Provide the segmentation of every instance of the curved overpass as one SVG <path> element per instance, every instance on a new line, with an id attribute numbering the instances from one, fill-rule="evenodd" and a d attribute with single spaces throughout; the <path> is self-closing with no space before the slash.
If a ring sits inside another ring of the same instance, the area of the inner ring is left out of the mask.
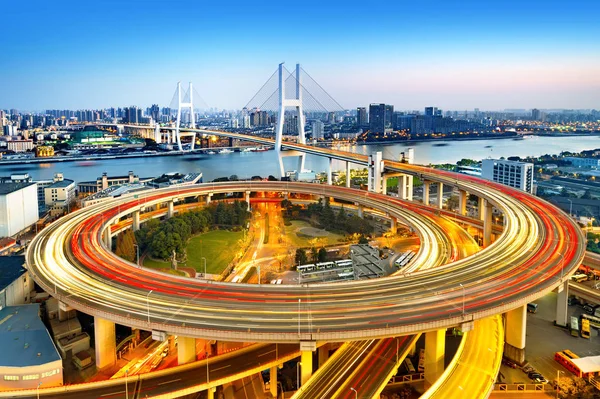
<path id="1" fill-rule="evenodd" d="M 104 203 L 78 211 L 49 226 L 31 243 L 27 256 L 28 266 L 37 282 L 60 299 L 77 309 L 132 327 L 160 330 L 179 335 L 212 339 L 283 342 L 314 341 L 346 341 L 402 335 L 448 327 L 504 312 L 525 304 L 551 290 L 576 269 L 584 254 L 584 240 L 581 232 L 564 213 L 539 199 L 514 189 L 478 179 L 406 164 L 386 162 L 388 169 L 419 175 L 433 181 L 443 181 L 484 197 L 504 213 L 506 221 L 505 230 L 495 243 L 476 255 L 436 269 L 413 273 L 409 276 L 391 277 L 367 281 L 295 286 L 248 285 L 194 281 L 173 276 L 157 278 L 154 273 L 144 270 L 117 257 L 105 248 L 100 234 L 115 219 L 142 207 L 183 197 L 230 191 L 285 191 L 327 196 L 353 201 L 369 207 L 382 210 L 412 226 L 422 238 L 420 256 L 425 264 L 440 252 L 435 228 L 427 225 L 418 213 L 405 209 L 414 205 L 387 196 L 339 187 L 299 183 L 262 182 L 206 184 L 190 189 L 159 190 L 133 199 Z M 460 284 L 464 286 L 465 303 L 463 315 L 463 293 Z"/>

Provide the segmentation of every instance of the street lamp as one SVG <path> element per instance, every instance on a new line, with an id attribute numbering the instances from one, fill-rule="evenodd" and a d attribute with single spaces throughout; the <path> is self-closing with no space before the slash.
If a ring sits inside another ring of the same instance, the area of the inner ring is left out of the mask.
<path id="1" fill-rule="evenodd" d="M 139 245 L 137 244 L 133 244 L 136 248 L 136 255 L 137 265 L 140 266 L 140 262 L 139 249 Z"/>
<path id="2" fill-rule="evenodd" d="M 153 290 L 150 290 L 146 296 L 147 307 L 147 311 L 148 323 L 150 323 L 150 318 L 149 301 L 149 297 Z"/>
<path id="3" fill-rule="evenodd" d="M 300 382 L 300 368 L 302 365 L 302 363 L 301 362 L 297 362 L 297 390 L 299 390 L 301 385 Z"/>
<path id="4" fill-rule="evenodd" d="M 461 287 L 463 292 L 463 296 L 462 311 L 463 317 L 465 314 L 465 289 L 462 283 L 458 285 L 462 286 Z"/>
<path id="5" fill-rule="evenodd" d="M 558 399 L 559 393 L 559 383 L 560 373 L 565 373 L 562 371 L 557 369 L 557 373 L 556 388 L 556 398 Z"/>
<path id="6" fill-rule="evenodd" d="M 569 212 L 569 216 L 572 217 L 572 207 L 573 203 L 572 200 L 567 198 L 568 202 L 569 200 L 570 205 Z"/>
<path id="7" fill-rule="evenodd" d="M 300 318 L 301 314 L 301 298 L 299 298 L 298 301 L 298 334 L 300 338 L 301 330 L 301 322 Z"/>
<path id="8" fill-rule="evenodd" d="M 39 389 L 42 384 L 42 382 L 40 381 L 37 386 L 36 391 L 37 395 L 37 399 L 39 399 L 40 398 Z"/>
<path id="9" fill-rule="evenodd" d="M 126 395 L 126 399 L 128 399 L 128 369 L 126 369 L 125 372 L 125 387 Z"/>
<path id="10" fill-rule="evenodd" d="M 204 266 L 204 276 L 205 280 L 207 278 L 206 276 L 207 274 L 206 259 L 205 257 L 200 258 L 203 260 Z"/>
<path id="11" fill-rule="evenodd" d="M 354 392 L 355 394 L 355 399 L 358 399 L 358 394 L 356 389 L 352 387 L 350 387 L 350 390 Z"/>

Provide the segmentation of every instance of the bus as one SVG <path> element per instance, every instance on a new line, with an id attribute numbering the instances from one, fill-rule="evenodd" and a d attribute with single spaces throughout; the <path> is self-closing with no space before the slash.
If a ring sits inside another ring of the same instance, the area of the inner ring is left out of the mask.
<path id="1" fill-rule="evenodd" d="M 583 338 L 590 339 L 590 321 L 587 319 L 582 318 L 581 323 L 581 337 Z"/>
<path id="2" fill-rule="evenodd" d="M 316 264 L 316 270 L 325 270 L 330 269 L 335 267 L 335 263 L 330 261 L 328 262 L 321 262 Z"/>
<path id="3" fill-rule="evenodd" d="M 413 374 L 416 372 L 411 360 L 408 358 L 407 357 L 404 361 L 404 365 L 405 369 L 408 374 Z"/>
<path id="4" fill-rule="evenodd" d="M 570 332 L 572 336 L 578 337 L 579 335 L 579 329 L 578 318 L 574 316 L 571 316 L 570 321 Z"/>
<path id="5" fill-rule="evenodd" d="M 338 268 L 343 268 L 352 267 L 352 260 L 350 259 L 345 259 L 343 260 L 339 260 L 335 261 L 335 267 Z"/>
<path id="6" fill-rule="evenodd" d="M 240 277 L 241 276 L 238 275 L 234 276 L 234 277 L 231 282 L 233 283 L 237 283 L 240 279 Z"/>
<path id="7" fill-rule="evenodd" d="M 587 378 L 591 373 L 584 373 L 570 360 L 580 358 L 569 350 L 565 350 L 560 352 L 556 352 L 554 358 L 555 360 L 566 368 L 572 373 L 576 376 L 582 378 Z"/>
<path id="8" fill-rule="evenodd" d="M 424 349 L 420 349 L 419 355 L 418 368 L 417 368 L 419 373 L 422 373 L 424 370 L 425 352 L 425 350 Z"/>
<path id="9" fill-rule="evenodd" d="M 313 264 L 304 264 L 306 265 L 301 265 L 297 267 L 297 271 L 300 273 L 302 273 L 311 272 L 316 270 L 316 266 Z"/>
<path id="10" fill-rule="evenodd" d="M 590 326 L 595 328 L 600 329 L 600 318 L 596 315 L 594 316 L 586 314 L 582 314 L 581 316 L 582 320 L 586 320 L 588 321 Z"/>

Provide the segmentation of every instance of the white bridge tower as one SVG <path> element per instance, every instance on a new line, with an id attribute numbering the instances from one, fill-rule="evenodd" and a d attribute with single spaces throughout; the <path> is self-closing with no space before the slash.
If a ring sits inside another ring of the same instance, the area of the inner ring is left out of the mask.
<path id="1" fill-rule="evenodd" d="M 196 128 L 195 127 L 195 119 L 193 101 L 193 87 L 191 82 L 189 82 L 188 97 L 187 102 L 183 102 L 182 98 L 181 83 L 182 82 L 178 82 L 177 91 L 178 103 L 176 123 L 176 128 L 174 132 L 175 136 L 173 140 L 177 143 L 178 149 L 179 151 L 183 151 L 181 143 L 181 137 L 180 130 L 182 109 L 186 109 L 189 108 L 190 114 L 190 124 L 192 129 Z M 195 140 L 195 133 L 191 134 L 192 138 L 191 146 L 191 150 L 194 150 Z"/>
<path id="2" fill-rule="evenodd" d="M 285 155 L 282 154 L 282 147 L 283 129 L 285 117 L 285 111 L 286 107 L 295 107 L 297 112 L 298 143 L 302 144 L 306 144 L 303 107 L 302 101 L 301 69 L 300 64 L 296 64 L 295 83 L 295 96 L 291 99 L 286 98 L 285 83 L 287 76 L 285 76 L 283 63 L 281 63 L 278 70 L 279 94 L 279 108 L 276 129 L 276 140 L 275 149 L 278 155 L 281 177 L 285 176 L 283 161 L 284 156 L 299 156 L 298 169 L 298 174 L 304 170 L 305 158 L 305 154 L 300 152 L 290 151 Z"/>

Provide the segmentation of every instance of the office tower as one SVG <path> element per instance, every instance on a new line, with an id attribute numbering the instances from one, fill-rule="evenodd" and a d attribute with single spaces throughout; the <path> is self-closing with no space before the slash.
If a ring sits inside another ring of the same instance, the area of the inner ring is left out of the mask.
<path id="1" fill-rule="evenodd" d="M 357 107 L 357 126 L 360 127 L 367 127 L 369 126 L 369 122 L 368 115 L 366 107 Z"/>
<path id="2" fill-rule="evenodd" d="M 482 177 L 489 180 L 526 191 L 533 194 L 533 164 L 523 162 L 493 159 L 484 159 L 482 162 Z"/>
<path id="3" fill-rule="evenodd" d="M 388 132 L 392 130 L 393 105 L 379 104 L 370 104 L 369 109 L 369 121 L 370 131 L 373 133 L 383 133 Z"/>
<path id="4" fill-rule="evenodd" d="M 323 122 L 319 120 L 315 120 L 312 124 L 312 135 L 313 139 L 319 140 L 324 138 L 324 124 Z"/>
<path id="5" fill-rule="evenodd" d="M 426 107 L 425 110 L 425 116 L 432 116 L 436 115 L 437 108 L 435 107 Z"/>

